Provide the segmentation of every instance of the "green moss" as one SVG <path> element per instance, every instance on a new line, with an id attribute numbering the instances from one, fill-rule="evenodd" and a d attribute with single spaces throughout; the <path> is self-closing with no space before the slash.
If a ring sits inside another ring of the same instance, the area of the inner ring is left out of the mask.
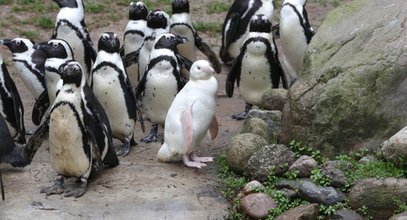
<path id="1" fill-rule="evenodd" d="M 321 26 L 320 28 L 331 27 L 340 22 L 345 18 L 349 17 L 357 11 L 361 10 L 362 9 L 364 5 L 363 1 L 351 1 L 350 3 L 344 4 L 340 6 L 335 10 L 331 11 L 326 17 L 324 22 Z"/>

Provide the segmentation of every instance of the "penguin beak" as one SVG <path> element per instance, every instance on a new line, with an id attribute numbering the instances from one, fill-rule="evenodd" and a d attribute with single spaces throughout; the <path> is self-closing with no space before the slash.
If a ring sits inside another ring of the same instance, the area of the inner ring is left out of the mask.
<path id="1" fill-rule="evenodd" d="M 0 40 L 0 45 L 4 45 L 8 47 L 10 47 L 12 42 L 12 40 L 10 39 L 2 39 L 4 40 Z"/>
<path id="2" fill-rule="evenodd" d="M 190 41 L 185 37 L 177 36 L 176 39 L 177 44 L 184 44 Z"/>
<path id="3" fill-rule="evenodd" d="M 32 47 L 36 50 L 44 50 L 47 46 L 47 42 L 41 42 L 36 44 Z"/>
<path id="4" fill-rule="evenodd" d="M 214 71 L 214 69 L 212 67 L 208 65 L 209 66 L 204 66 L 202 67 L 203 71 L 209 73 L 213 73 Z"/>

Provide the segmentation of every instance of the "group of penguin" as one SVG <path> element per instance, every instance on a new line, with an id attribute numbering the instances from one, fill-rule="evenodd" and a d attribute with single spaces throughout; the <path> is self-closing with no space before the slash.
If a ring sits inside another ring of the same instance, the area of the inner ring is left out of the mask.
<path id="1" fill-rule="evenodd" d="M 80 197 L 85 193 L 89 178 L 103 167 L 116 167 L 119 163 L 117 155 L 126 156 L 134 144 L 134 132 L 138 120 L 144 133 L 144 117 L 152 123 L 151 132 L 140 141 L 147 142 L 158 141 L 158 125 L 164 126 L 164 141 L 157 155 L 159 160 L 164 162 L 182 160 L 186 166 L 200 168 L 212 161 L 213 157 L 198 157 L 195 152 L 206 133 L 213 139 L 218 134 L 218 123 L 215 115 L 218 84 L 213 74 L 221 72 L 221 65 L 216 55 L 195 31 L 189 12 L 189 0 L 172 0 L 172 16 L 159 9 L 149 11 L 143 2 L 132 2 L 129 6 L 129 19 L 124 34 L 122 47 L 115 32 L 102 32 L 95 50 L 84 21 L 84 2 L 80 0 L 53 0 L 60 6 L 51 40 L 37 44 L 26 38 L 3 39 L 0 43 L 10 49 L 17 73 L 36 100 L 32 113 L 32 122 L 39 126 L 26 144 L 23 119 L 24 109 L 16 88 L 1 57 L 0 92 L 1 97 L 0 136 L 4 140 L 0 145 L 0 163 L 9 163 L 15 166 L 24 166 L 30 163 L 35 154 L 44 141 L 48 140 L 51 164 L 58 174 L 55 185 L 41 189 L 41 193 Z M 219 54 L 222 61 L 230 67 L 226 82 L 226 94 L 232 98 L 235 81 L 240 88 L 240 92 L 246 103 L 246 111 L 231 117 L 238 120 L 243 119 L 252 106 L 259 104 L 259 94 L 266 89 L 279 87 L 281 78 L 283 87 L 287 88 L 295 79 L 301 65 L 303 53 L 314 32 L 309 24 L 305 8 L 306 0 L 284 0 L 278 31 L 285 55 L 285 66 L 280 64 L 273 34 L 275 27 L 270 23 L 274 10 L 273 0 L 235 0 L 228 12 L 223 27 L 221 48 Z M 77 188 L 66 190 L 63 180 L 68 177 L 77 177 L 81 183 Z M 25 145 L 23 155 L 19 153 L 14 141 Z M 209 60 L 197 60 L 197 50 L 201 51 Z M 123 144 L 113 149 L 113 138 L 119 139 Z M 285 72 L 291 76 L 291 82 L 287 80 Z M 1 173 L 0 182 L 2 188 Z"/>

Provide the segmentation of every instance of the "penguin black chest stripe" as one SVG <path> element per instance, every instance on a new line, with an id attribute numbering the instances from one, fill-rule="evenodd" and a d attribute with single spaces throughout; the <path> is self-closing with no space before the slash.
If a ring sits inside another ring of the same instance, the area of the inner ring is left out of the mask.
<path id="1" fill-rule="evenodd" d="M 57 26 L 57 27 L 61 26 L 62 21 L 63 22 L 66 23 L 67 26 L 76 32 L 76 34 L 82 38 L 85 38 L 86 40 L 85 36 L 83 36 L 81 32 L 78 27 L 77 27 L 70 22 L 70 21 L 66 19 L 62 19 L 58 21 Z M 55 35 L 51 38 L 55 39 L 56 36 Z"/>
<path id="2" fill-rule="evenodd" d="M 117 73 L 118 71 L 119 75 L 123 75 L 123 71 L 118 67 L 114 63 L 106 61 L 104 61 L 100 63 L 95 67 L 94 68 L 93 72 L 99 71 L 102 68 L 107 66 L 113 68 Z"/>
<path id="3" fill-rule="evenodd" d="M 61 106 L 66 105 L 71 109 L 75 117 L 77 123 L 81 131 L 82 135 L 82 140 L 84 151 L 86 155 L 90 160 L 91 156 L 91 146 L 89 145 L 87 132 L 80 119 L 79 113 L 77 111 L 75 107 L 72 103 L 66 101 L 62 101 L 57 103 L 52 107 L 51 113 L 52 115 L 52 111 Z M 81 104 L 81 109 L 84 110 L 83 104 Z"/>
<path id="4" fill-rule="evenodd" d="M 183 88 L 184 84 L 182 83 L 181 76 L 179 71 L 176 71 L 177 69 L 178 64 L 177 63 L 172 56 L 168 56 L 164 55 L 165 56 L 161 56 L 151 59 L 149 63 L 147 72 L 153 68 L 154 66 L 160 62 L 164 61 L 168 61 L 174 69 L 173 74 L 174 72 L 174 77 L 176 78 L 177 82 L 178 91 L 179 91 Z"/>
<path id="5" fill-rule="evenodd" d="M 310 34 L 307 30 L 310 26 L 309 23 L 307 26 L 308 21 L 304 21 L 304 19 L 302 15 L 293 4 L 289 3 L 285 3 L 283 6 L 283 7 L 286 6 L 286 5 L 291 7 L 297 15 L 300 21 L 300 25 L 302 26 L 304 33 L 306 36 L 307 44 L 309 44 L 311 39 L 313 35 L 314 34 Z M 305 8 L 303 9 L 305 12 L 306 14 Z"/>
<path id="6" fill-rule="evenodd" d="M 124 35 L 131 34 L 136 34 L 142 37 L 145 37 L 145 35 L 142 31 L 138 30 L 127 30 Z"/>
<path id="7" fill-rule="evenodd" d="M 188 27 L 192 32 L 192 33 L 196 33 L 195 32 L 192 26 L 186 23 L 183 23 L 179 22 L 177 23 L 172 23 L 170 26 L 170 28 L 174 28 L 172 27 L 179 25 Z"/>
<path id="8" fill-rule="evenodd" d="M 56 67 L 46 66 L 45 69 L 47 72 L 53 72 L 58 74 L 59 75 L 60 75 L 58 69 L 54 68 Z"/>
<path id="9" fill-rule="evenodd" d="M 15 59 L 12 60 L 15 62 L 19 62 L 24 64 L 24 66 L 32 72 L 33 72 L 35 76 L 44 88 L 45 88 L 45 81 L 43 80 L 44 78 L 43 74 L 35 69 L 33 69 L 31 65 L 25 60 Z"/>

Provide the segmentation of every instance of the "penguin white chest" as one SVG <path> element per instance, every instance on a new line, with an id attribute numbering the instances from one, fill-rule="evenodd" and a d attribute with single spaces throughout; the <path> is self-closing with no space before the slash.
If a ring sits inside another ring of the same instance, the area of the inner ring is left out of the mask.
<path id="1" fill-rule="evenodd" d="M 52 167 L 60 174 L 68 176 L 80 177 L 88 171 L 92 161 L 87 156 L 84 150 L 83 135 L 81 127 L 82 116 L 79 112 L 75 112 L 72 108 L 73 107 L 66 104 L 62 104 L 55 108 L 51 113 L 49 132 L 49 144 Z M 74 107 L 79 109 L 79 106 Z"/>
<path id="2" fill-rule="evenodd" d="M 178 92 L 178 88 L 177 81 L 173 73 L 174 69 L 170 62 L 164 60 L 164 61 L 159 62 L 151 69 L 147 73 L 147 78 L 145 92 L 143 99 L 143 103 L 146 116 L 153 122 L 163 124 L 169 108 L 170 108 L 171 104 L 175 97 Z"/>
<path id="3" fill-rule="evenodd" d="M 246 102 L 256 105 L 260 104 L 263 93 L 272 87 L 270 79 L 270 65 L 268 60 L 266 57 L 266 52 L 267 48 L 265 44 L 259 41 L 255 41 L 247 45 L 246 53 L 244 55 L 242 59 L 240 88 L 241 95 Z"/>

